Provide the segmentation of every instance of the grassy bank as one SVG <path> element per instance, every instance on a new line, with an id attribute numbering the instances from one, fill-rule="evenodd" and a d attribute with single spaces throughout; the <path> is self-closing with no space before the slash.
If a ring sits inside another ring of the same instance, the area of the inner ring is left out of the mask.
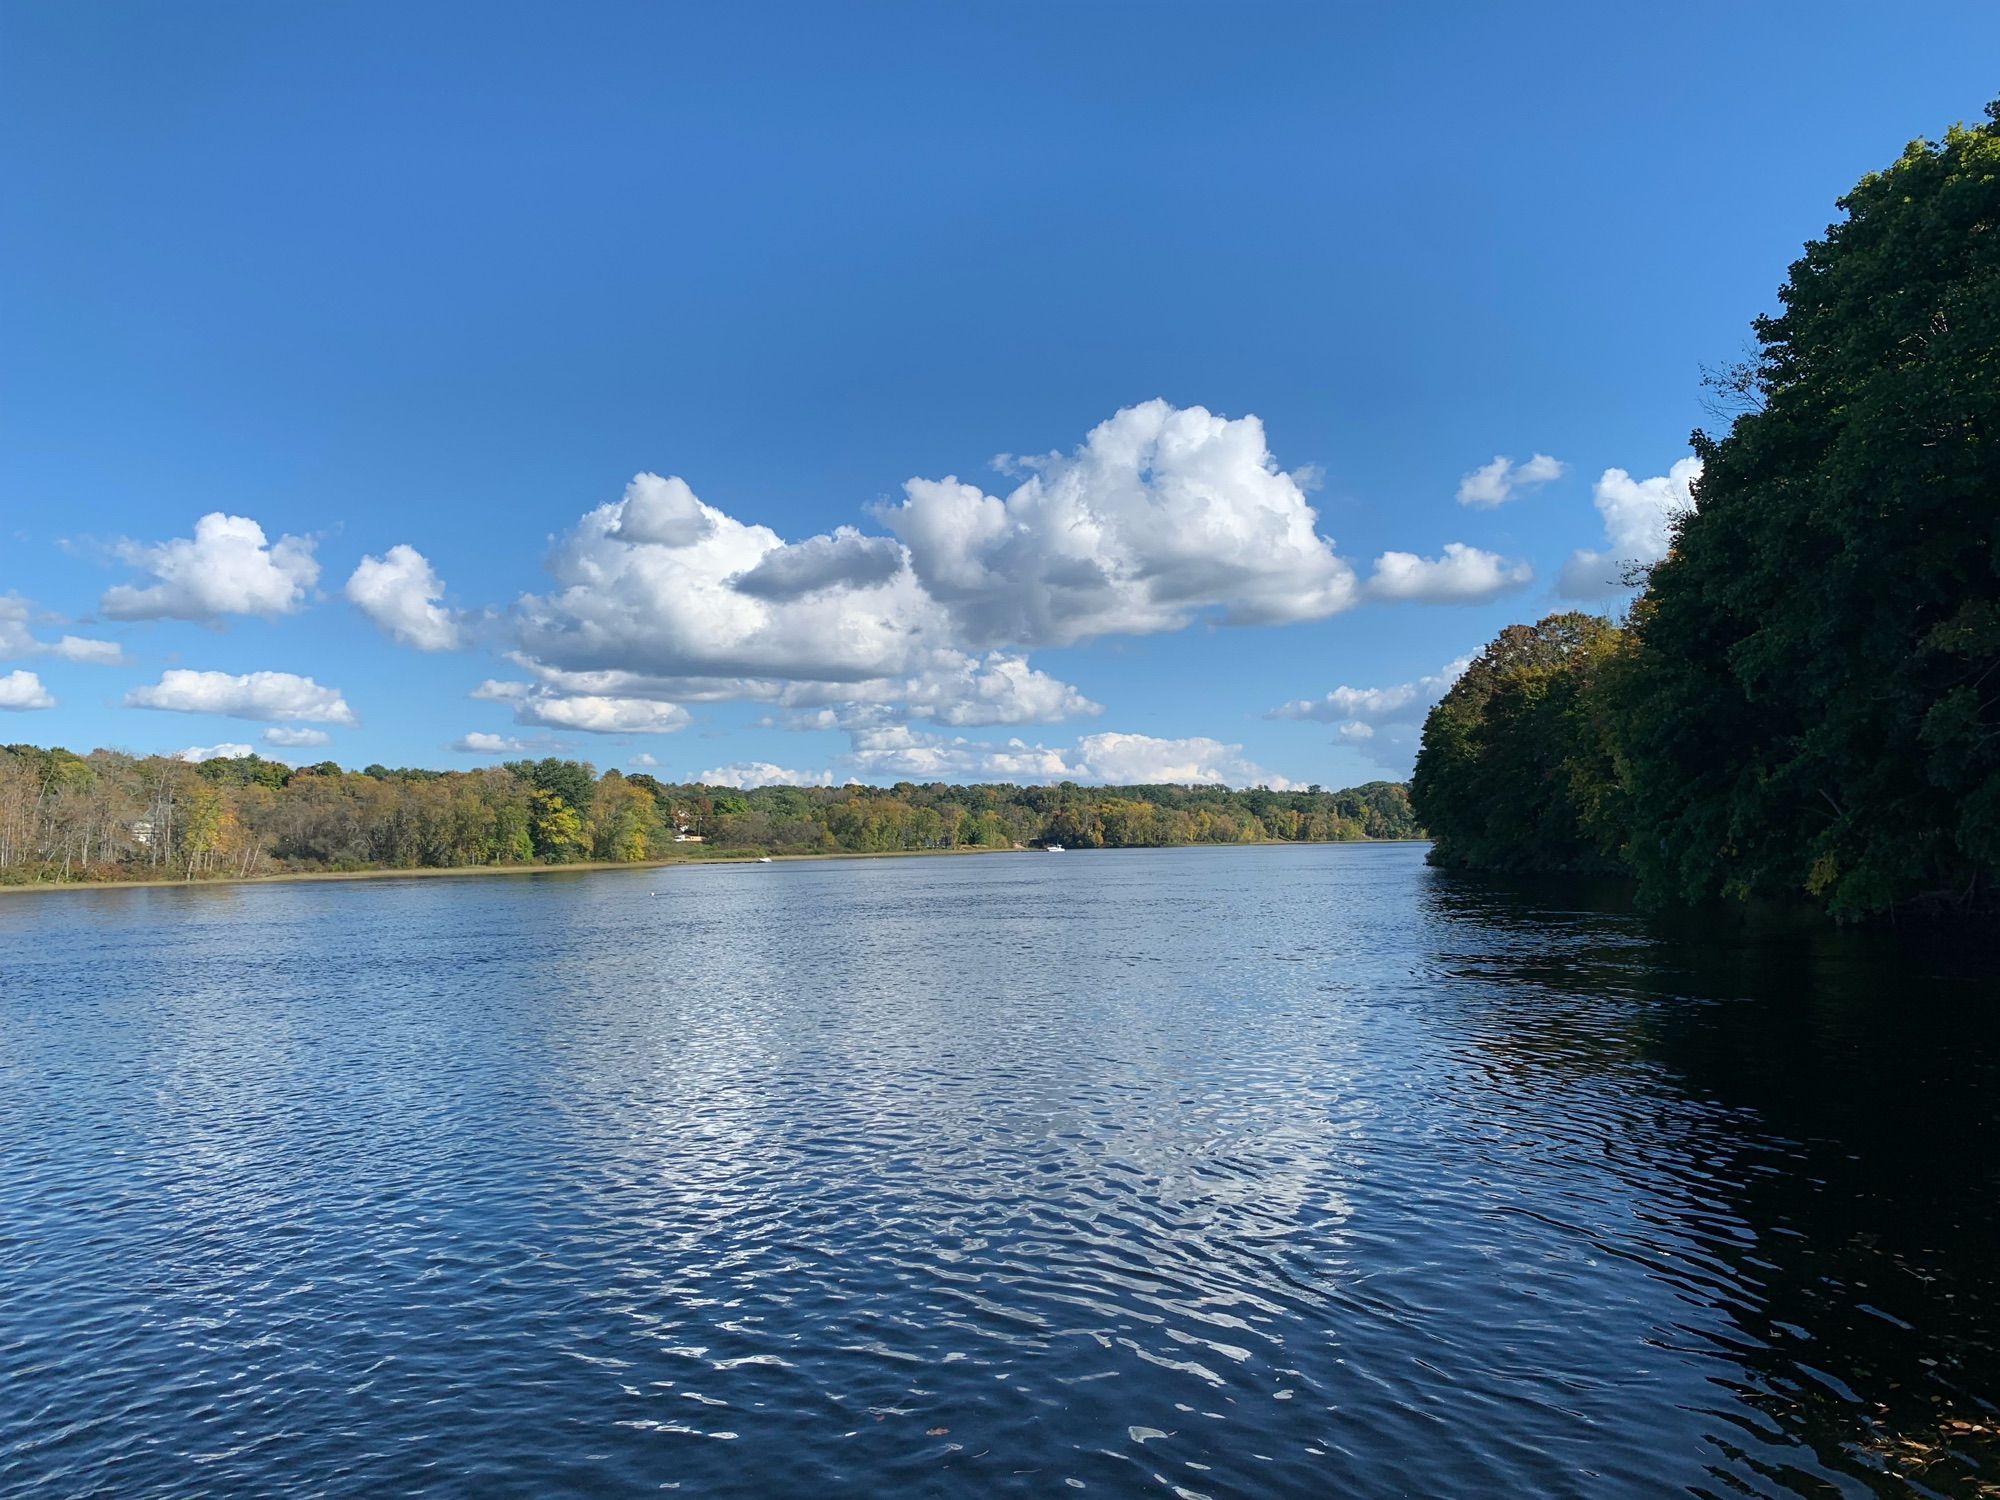
<path id="1" fill-rule="evenodd" d="M 46 892 L 235 886 L 315 882 L 487 877 L 615 871 L 651 871 L 759 863 L 766 857 L 750 851 L 632 862 L 596 861 L 470 866 L 389 868 L 348 871 L 288 871 L 246 876 L 210 875 L 193 878 L 156 877 L 106 880 L 52 880 L 0 885 L 0 896 Z M 966 847 L 869 852 L 833 851 L 770 855 L 772 864 L 1042 853 L 1038 848 Z M 1159 849 L 1284 849 L 1362 844 L 1399 844 L 1428 842 L 1421 839 L 1371 839 L 1367 840 L 1267 841 L 1131 847 Z"/>

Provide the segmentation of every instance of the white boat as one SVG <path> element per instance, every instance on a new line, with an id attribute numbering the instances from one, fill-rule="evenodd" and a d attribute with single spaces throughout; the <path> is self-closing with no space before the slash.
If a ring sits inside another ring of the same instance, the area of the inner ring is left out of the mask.
<path id="1" fill-rule="evenodd" d="M 1051 843 L 1044 846 L 1045 852 L 1065 852 L 1063 845 Z"/>
<path id="2" fill-rule="evenodd" d="M 758 858 L 756 862 L 764 864 L 768 864 L 773 862 L 772 858 L 768 856 L 763 856 Z"/>

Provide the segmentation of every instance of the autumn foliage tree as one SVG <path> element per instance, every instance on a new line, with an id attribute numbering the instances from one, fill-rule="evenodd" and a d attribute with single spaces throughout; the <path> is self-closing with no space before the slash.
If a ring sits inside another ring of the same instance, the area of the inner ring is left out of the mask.
<path id="1" fill-rule="evenodd" d="M 1414 809 L 1433 837 L 1433 861 L 1443 865 L 1509 871 L 1588 871 L 1618 869 L 1619 830 L 1602 792 L 1607 777 L 1597 690 L 1620 646 L 1620 634 L 1607 620 L 1584 613 L 1553 614 L 1534 626 L 1510 626 L 1471 664 L 1429 716 L 1411 785 Z"/>
<path id="2" fill-rule="evenodd" d="M 237 876 L 268 871 L 344 871 L 637 861 L 718 853 L 885 853 L 1030 845 L 1070 838 L 1089 846 L 1413 837 L 1418 832 L 1404 787 L 1383 781 L 1334 793 L 1172 785 L 1117 788 L 928 785 L 729 788 L 672 784 L 555 758 L 462 772 L 380 766 L 350 773 L 330 762 L 295 768 L 254 756 L 201 763 L 99 750 L 86 756 L 18 744 L 0 747 L 0 881 Z M 682 842 L 690 830 L 706 842 Z"/>

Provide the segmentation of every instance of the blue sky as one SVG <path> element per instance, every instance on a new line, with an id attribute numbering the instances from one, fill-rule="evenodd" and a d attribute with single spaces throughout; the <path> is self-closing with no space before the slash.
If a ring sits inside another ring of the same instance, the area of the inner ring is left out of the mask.
<path id="1" fill-rule="evenodd" d="M 758 766 L 838 779 L 1212 779 L 1341 784 L 1404 771 L 1424 704 L 1499 627 L 1571 602 L 1616 608 L 1593 583 L 1657 545 L 1661 517 L 1684 497 L 1703 366 L 1741 357 L 1788 264 L 1856 178 L 1999 92 L 2000 8 L 1964 4 L 1888 27 L 1878 6 L 1376 7 L 1253 5 L 453 6 L 15 3 L 0 25 L 0 705 L 0 740 L 155 751 L 242 743 L 287 758 L 470 767 L 528 746 L 673 776 Z"/>

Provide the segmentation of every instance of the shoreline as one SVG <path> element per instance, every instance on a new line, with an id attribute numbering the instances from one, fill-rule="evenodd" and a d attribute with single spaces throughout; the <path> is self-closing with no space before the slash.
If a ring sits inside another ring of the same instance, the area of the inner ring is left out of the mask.
<path id="1" fill-rule="evenodd" d="M 394 868 L 353 871 L 288 871 L 262 875 L 55 881 L 0 883 L 0 900 L 12 894 L 256 886 L 295 883 L 599 873 L 610 871 L 655 872 L 715 866 L 736 866 L 763 862 L 758 855 L 632 861 L 585 861 L 560 865 L 538 864 Z M 1040 847 L 975 847 L 876 851 L 824 851 L 769 855 L 772 864 L 1043 853 Z M 1352 840 L 1262 840 L 1253 842 L 1131 846 L 1121 852 L 1197 849 L 1283 849 L 1428 843 L 1429 839 L 1356 839 Z M 1067 850 L 1071 853 L 1097 853 L 1103 850 Z"/>

